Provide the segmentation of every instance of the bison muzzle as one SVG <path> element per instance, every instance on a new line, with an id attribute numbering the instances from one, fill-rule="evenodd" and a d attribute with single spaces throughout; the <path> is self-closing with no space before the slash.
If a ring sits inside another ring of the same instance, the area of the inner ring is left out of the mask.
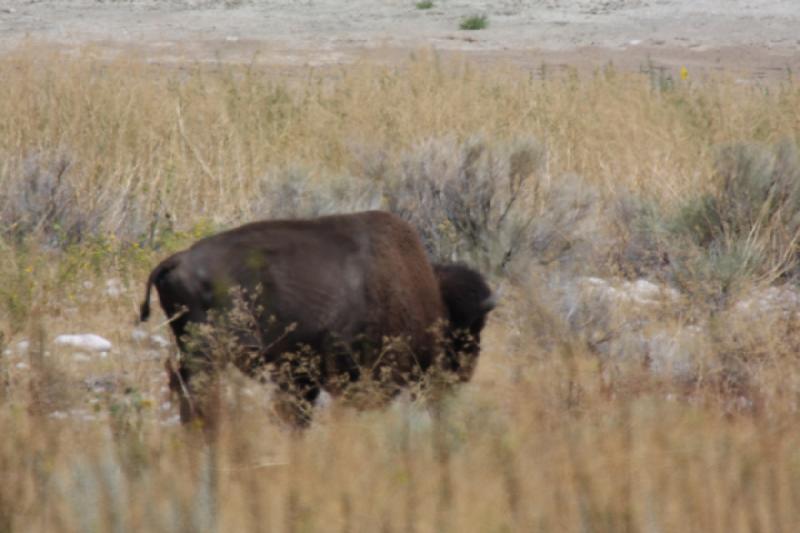
<path id="1" fill-rule="evenodd" d="M 204 239 L 162 261 L 150 274 L 139 318 L 148 320 L 151 286 L 155 287 L 181 353 L 178 366 L 167 360 L 170 388 L 180 396 L 181 419 L 185 422 L 197 417 L 212 424 L 218 407 L 213 392 L 220 367 L 231 362 L 245 374 L 274 382 L 277 386 L 277 411 L 295 426 L 309 423 L 310 406 L 323 388 L 334 396 L 357 397 L 365 384 L 371 384 L 371 398 L 390 398 L 409 385 L 422 383 L 434 372 L 452 382 L 470 380 L 479 355 L 481 330 L 496 300 L 481 274 L 461 264 L 431 265 L 415 230 L 402 219 L 390 213 L 373 211 L 303 220 L 258 221 Z"/>

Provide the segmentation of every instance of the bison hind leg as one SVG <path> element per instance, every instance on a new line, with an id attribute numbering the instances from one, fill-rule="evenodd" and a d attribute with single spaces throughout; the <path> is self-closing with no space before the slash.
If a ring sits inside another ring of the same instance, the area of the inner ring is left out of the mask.
<path id="1" fill-rule="evenodd" d="M 315 402 L 321 391 L 319 385 L 309 382 L 303 383 L 294 382 L 290 384 L 279 384 L 274 400 L 274 410 L 280 420 L 294 429 L 305 429 L 311 424 Z"/>
<path id="2" fill-rule="evenodd" d="M 305 347 L 294 353 L 284 353 L 279 361 L 271 365 L 270 373 L 273 381 L 277 386 L 274 399 L 274 409 L 280 420 L 294 428 L 304 428 L 310 426 L 315 402 L 321 391 L 320 359 L 310 348 Z"/>

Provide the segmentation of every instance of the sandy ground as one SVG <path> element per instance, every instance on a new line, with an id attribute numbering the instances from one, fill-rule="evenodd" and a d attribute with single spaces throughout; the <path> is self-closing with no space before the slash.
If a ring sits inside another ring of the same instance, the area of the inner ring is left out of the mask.
<path id="1" fill-rule="evenodd" d="M 459 53 L 484 61 L 505 59 L 533 70 L 544 64 L 576 66 L 584 71 L 612 61 L 622 69 L 638 69 L 649 63 L 674 69 L 684 65 L 698 75 L 721 68 L 750 79 L 783 77 L 800 69 L 800 0 L 503 0 L 492 2 L 436 0 L 432 9 L 417 10 L 414 0 L 110 0 L 0 0 L 0 50 L 7 51 L 26 41 L 45 42 L 50 46 L 74 48 L 90 44 L 110 54 L 133 49 L 154 61 L 167 62 L 183 60 L 249 62 L 287 66 L 319 66 L 351 62 L 364 57 L 394 62 L 421 48 L 435 48 L 444 54 Z M 489 28 L 478 31 L 458 30 L 459 20 L 474 13 L 488 16 Z"/>

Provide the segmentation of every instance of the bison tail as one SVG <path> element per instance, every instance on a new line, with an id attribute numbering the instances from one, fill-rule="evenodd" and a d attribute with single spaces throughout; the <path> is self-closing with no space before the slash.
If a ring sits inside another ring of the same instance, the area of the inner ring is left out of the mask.
<path id="1" fill-rule="evenodd" d="M 149 296 L 149 286 L 146 296 L 146 300 L 141 304 L 140 309 L 140 317 L 139 315 L 140 322 L 144 322 L 148 320 L 150 315 Z"/>
<path id="2" fill-rule="evenodd" d="M 139 318 L 141 322 L 147 321 L 150 315 L 150 297 L 152 285 L 156 283 L 166 274 L 175 268 L 178 264 L 178 257 L 177 254 L 167 258 L 154 268 L 148 279 L 146 287 L 145 297 L 140 307 L 140 313 Z"/>

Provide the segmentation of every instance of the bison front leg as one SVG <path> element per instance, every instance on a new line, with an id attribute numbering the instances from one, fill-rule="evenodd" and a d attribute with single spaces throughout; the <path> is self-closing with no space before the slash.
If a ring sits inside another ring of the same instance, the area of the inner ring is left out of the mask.
<path id="1" fill-rule="evenodd" d="M 273 366 L 272 373 L 272 380 L 277 386 L 274 401 L 274 410 L 278 417 L 285 423 L 296 429 L 302 429 L 309 426 L 313 417 L 314 403 L 321 391 L 319 357 L 308 353 L 301 353 L 284 354 L 280 361 Z"/>

